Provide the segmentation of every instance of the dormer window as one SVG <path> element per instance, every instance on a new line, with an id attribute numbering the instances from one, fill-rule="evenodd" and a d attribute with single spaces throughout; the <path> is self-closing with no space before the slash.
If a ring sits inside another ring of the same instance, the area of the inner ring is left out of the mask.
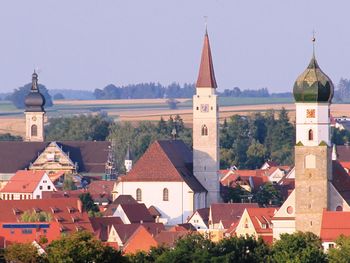
<path id="1" fill-rule="evenodd" d="M 60 210 L 56 207 L 51 207 L 52 214 L 53 213 L 58 213 L 59 211 Z"/>
<path id="2" fill-rule="evenodd" d="M 74 213 L 75 212 L 75 208 L 71 207 L 67 207 L 68 212 L 70 213 Z"/>

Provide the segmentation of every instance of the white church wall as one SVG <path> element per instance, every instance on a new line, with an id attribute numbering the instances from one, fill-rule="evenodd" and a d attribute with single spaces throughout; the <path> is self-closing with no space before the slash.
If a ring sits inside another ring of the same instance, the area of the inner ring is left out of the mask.
<path id="1" fill-rule="evenodd" d="M 185 182 L 119 182 L 116 188 L 118 195 L 132 195 L 137 201 L 136 192 L 138 188 L 142 190 L 142 198 L 140 202 L 145 204 L 148 207 L 152 205 L 156 207 L 162 215 L 160 220 L 168 225 L 173 225 L 187 222 L 188 217 L 192 215 L 194 209 L 196 209 L 195 204 L 201 202 L 202 197 L 199 195 L 196 196 L 199 200 L 195 202 L 192 191 Z M 168 189 L 169 196 L 168 201 L 163 201 L 163 191 L 164 187 Z"/>

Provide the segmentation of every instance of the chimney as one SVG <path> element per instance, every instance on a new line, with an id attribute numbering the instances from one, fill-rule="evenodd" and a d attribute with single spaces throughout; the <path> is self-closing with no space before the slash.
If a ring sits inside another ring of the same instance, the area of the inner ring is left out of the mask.
<path id="1" fill-rule="evenodd" d="M 80 199 L 78 199 L 77 202 L 77 208 L 80 213 L 84 212 L 83 211 L 83 205 Z"/>

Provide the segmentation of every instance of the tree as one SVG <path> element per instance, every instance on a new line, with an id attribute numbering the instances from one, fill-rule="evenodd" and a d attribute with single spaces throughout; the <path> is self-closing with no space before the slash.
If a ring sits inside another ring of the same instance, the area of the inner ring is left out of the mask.
<path id="1" fill-rule="evenodd" d="M 253 195 L 253 200 L 256 202 L 261 206 L 276 205 L 278 206 L 282 204 L 283 200 L 280 194 L 272 184 L 272 183 L 269 182 L 265 184 Z"/>
<path id="2" fill-rule="evenodd" d="M 210 262 L 215 244 L 213 242 L 199 234 L 191 234 L 184 238 L 178 240 L 175 245 L 174 249 L 166 251 L 157 258 L 156 262 L 163 263 L 193 262 Z"/>
<path id="3" fill-rule="evenodd" d="M 70 176 L 66 176 L 63 182 L 63 190 L 76 190 L 77 188 L 73 180 Z"/>
<path id="4" fill-rule="evenodd" d="M 46 128 L 46 136 L 47 140 L 51 141 L 64 140 L 78 140 L 83 141 L 87 140 L 92 141 L 104 141 L 109 133 L 109 128 L 111 124 L 111 120 L 107 117 L 100 114 L 95 116 L 91 115 L 84 115 L 69 117 L 63 117 L 50 119 L 49 125 Z"/>
<path id="5" fill-rule="evenodd" d="M 99 209 L 97 205 L 94 202 L 89 192 L 85 193 L 83 193 L 79 195 L 79 199 L 81 200 L 83 205 L 83 209 L 89 213 L 89 215 L 95 216 L 96 215 L 99 213 Z"/>
<path id="6" fill-rule="evenodd" d="M 21 215 L 20 220 L 22 222 L 48 222 L 52 221 L 53 217 L 50 213 L 43 211 L 37 213 L 37 212 L 29 210 L 27 210 Z"/>
<path id="7" fill-rule="evenodd" d="M 228 202 L 239 203 L 241 202 L 243 197 L 246 195 L 247 195 L 247 191 L 240 186 L 238 184 L 237 186 L 233 188 L 234 187 L 227 187 L 225 188 L 226 192 L 223 197 L 224 201 L 224 202 Z"/>
<path id="8" fill-rule="evenodd" d="M 335 247 L 330 249 L 328 253 L 329 257 L 329 262 L 334 263 L 344 263 L 349 262 L 350 254 L 350 237 L 347 237 L 343 235 L 342 235 L 335 241 L 336 245 Z"/>
<path id="9" fill-rule="evenodd" d="M 121 252 L 116 250 L 109 246 L 103 245 L 101 241 L 95 239 L 91 233 L 86 232 L 77 232 L 73 234 L 62 237 L 58 240 L 53 241 L 47 248 L 47 258 L 49 263 L 79 263 L 94 262 L 98 263 L 123 262 L 127 262 L 127 259 L 121 255 Z"/>
<path id="10" fill-rule="evenodd" d="M 19 109 L 24 109 L 25 107 L 25 103 L 24 105 L 25 98 L 29 93 L 31 89 L 32 84 L 31 83 L 24 85 L 24 86 L 14 90 L 13 92 L 8 98 L 14 105 L 15 107 Z M 38 87 L 40 92 L 45 98 L 45 107 L 50 107 L 53 105 L 51 97 L 48 91 L 44 85 L 39 84 Z"/>
<path id="11" fill-rule="evenodd" d="M 65 99 L 65 98 L 62 93 L 56 93 L 53 97 L 54 100 L 61 100 Z"/>
<path id="12" fill-rule="evenodd" d="M 45 262 L 44 257 L 40 255 L 39 254 L 37 248 L 33 245 L 29 243 L 14 243 L 6 248 L 5 251 L 4 255 L 6 262 L 17 263 L 36 263 Z"/>
<path id="13" fill-rule="evenodd" d="M 273 262 L 279 262 L 312 263 L 318 263 L 327 262 L 327 258 L 323 251 L 321 241 L 319 237 L 314 234 L 309 232 L 305 233 L 302 232 L 298 232 L 293 234 L 281 234 L 280 239 L 275 242 L 272 249 L 272 254 L 271 258 Z"/>
<path id="14" fill-rule="evenodd" d="M 23 141 L 23 138 L 20 136 L 13 135 L 9 133 L 4 133 L 6 134 L 0 134 L 0 141 Z"/>

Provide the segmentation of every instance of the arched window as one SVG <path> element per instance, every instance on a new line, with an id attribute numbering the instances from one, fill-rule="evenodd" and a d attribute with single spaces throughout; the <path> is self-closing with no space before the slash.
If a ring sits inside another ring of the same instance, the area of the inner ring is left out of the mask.
<path id="1" fill-rule="evenodd" d="M 312 141 L 314 136 L 313 135 L 313 131 L 311 128 L 308 132 L 308 140 L 311 141 Z"/>
<path id="2" fill-rule="evenodd" d="M 166 188 L 164 188 L 163 191 L 163 201 L 169 201 L 169 190 Z"/>
<path id="3" fill-rule="evenodd" d="M 140 188 L 139 187 L 136 191 L 136 200 L 140 202 L 141 200 L 142 202 L 142 192 Z"/>
<path id="4" fill-rule="evenodd" d="M 203 136 L 207 136 L 208 134 L 208 129 L 206 125 L 203 125 L 201 131 L 201 135 Z"/>
<path id="5" fill-rule="evenodd" d="M 336 211 L 343 211 L 343 207 L 339 205 L 336 207 Z"/>
<path id="6" fill-rule="evenodd" d="M 37 136 L 37 125 L 32 125 L 31 128 L 31 136 Z"/>

